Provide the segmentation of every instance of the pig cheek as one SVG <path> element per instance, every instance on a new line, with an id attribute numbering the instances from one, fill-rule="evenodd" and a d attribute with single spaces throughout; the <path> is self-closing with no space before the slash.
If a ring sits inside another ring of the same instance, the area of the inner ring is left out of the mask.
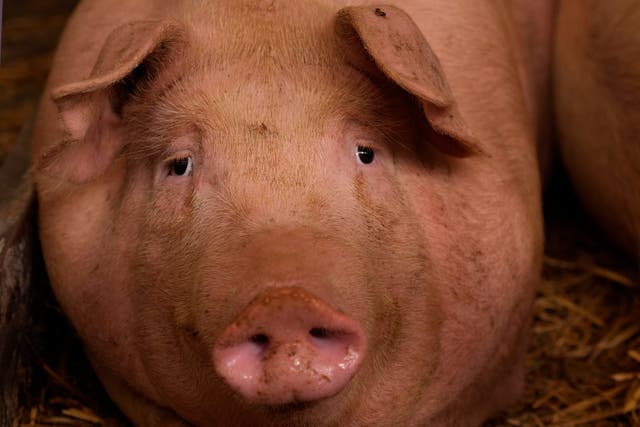
<path id="1" fill-rule="evenodd" d="M 95 353 L 102 356 L 95 365 L 99 365 L 98 373 L 116 373 L 117 377 L 124 378 L 130 386 L 155 401 L 167 401 L 157 381 L 157 367 L 185 364 L 179 358 L 174 357 L 176 336 L 168 321 L 171 317 L 170 306 L 177 301 L 184 301 L 180 292 L 188 281 L 188 269 L 172 268 L 182 264 L 174 260 L 180 259 L 180 231 L 188 229 L 190 207 L 193 199 L 193 188 L 188 185 L 154 191 L 153 184 L 152 168 L 145 164 L 141 167 L 128 164 L 127 184 L 119 201 L 111 206 L 115 224 L 103 240 L 103 244 L 110 245 L 104 259 L 105 269 L 119 272 L 108 281 L 117 285 L 105 290 L 105 294 L 99 296 L 99 305 L 114 312 L 118 312 L 125 321 L 113 324 L 111 336 L 126 342 L 126 355 L 108 348 L 98 348 Z M 162 365 L 157 359 L 166 355 L 169 365 Z M 164 238 L 163 251 L 158 250 L 157 240 Z M 155 268 L 143 269 L 147 259 Z M 171 372 L 170 368 L 159 372 Z"/>
<path id="2" fill-rule="evenodd" d="M 490 171 L 456 167 L 455 174 L 441 173 L 433 169 L 427 170 L 421 165 L 414 163 L 403 166 L 404 183 L 419 217 L 423 218 L 425 240 L 434 270 L 430 272 L 430 279 L 437 283 L 441 297 L 444 322 L 442 332 L 442 362 L 437 372 L 438 392 L 441 396 L 455 396 L 479 375 L 485 366 L 507 355 L 495 354 L 498 349 L 514 350 L 519 335 L 518 331 L 526 322 L 530 308 L 530 302 L 537 277 L 534 239 L 528 236 L 532 226 L 523 216 L 528 211 L 521 205 L 505 206 L 518 198 L 508 196 L 513 190 L 504 190 L 505 202 L 496 202 L 493 195 L 500 191 L 501 186 L 490 178 Z"/>
<path id="3" fill-rule="evenodd" d="M 161 192 L 150 205 L 150 210 L 159 214 L 148 217 L 141 232 L 135 254 L 137 261 L 134 267 L 135 282 L 138 289 L 132 296 L 138 309 L 135 327 L 138 345 L 143 351 L 143 362 L 155 389 L 157 401 L 164 402 L 175 402 L 175 397 L 170 397 L 177 391 L 186 397 L 195 390 L 207 390 L 211 387 L 212 371 L 207 357 L 209 350 L 201 339 L 203 331 L 196 329 L 194 317 L 200 304 L 193 300 L 194 288 L 198 282 L 197 272 L 206 241 L 206 233 L 194 232 L 197 222 L 194 206 L 198 204 L 195 189 L 185 189 L 181 194 L 172 191 Z M 191 400 L 181 398 L 181 406 L 196 405 L 197 401 L 193 395 Z M 192 411 L 197 414 L 198 408 L 193 406 Z"/>
<path id="4" fill-rule="evenodd" d="M 114 208 L 124 184 L 124 164 L 120 162 L 114 165 L 107 174 L 96 181 L 72 188 L 60 186 L 58 191 L 52 192 L 42 191 L 39 222 L 42 248 L 54 293 L 84 342 L 88 353 L 94 364 L 99 360 L 98 354 L 110 355 L 99 362 L 108 369 L 115 370 L 122 364 L 128 372 L 135 371 L 134 362 L 128 349 L 133 347 L 129 331 L 132 309 L 129 303 L 126 273 L 127 269 L 118 253 L 122 253 L 115 236 Z"/>
<path id="5" fill-rule="evenodd" d="M 440 308 L 438 290 L 431 286 L 431 261 L 427 253 L 421 221 L 405 196 L 405 190 L 399 177 L 404 171 L 398 169 L 403 163 L 403 155 L 391 147 L 377 146 L 375 162 L 369 165 L 358 164 L 355 154 L 355 147 L 347 145 L 334 150 L 330 160 L 338 170 L 351 172 L 335 174 L 329 179 L 337 179 L 335 197 L 351 202 L 355 211 L 352 216 L 359 219 L 348 232 L 361 249 L 359 264 L 370 269 L 367 279 L 370 294 L 369 299 L 374 302 L 371 343 L 372 348 L 382 349 L 376 355 L 370 366 L 393 366 L 399 370 L 395 375 L 404 379 L 381 385 L 384 392 L 379 393 L 380 399 L 389 398 L 400 392 L 399 385 L 406 388 L 413 383 L 413 396 L 418 395 L 431 379 L 431 373 L 438 359 L 440 327 Z M 419 381 L 415 381 L 415 369 L 410 369 L 410 365 L 419 366 L 423 374 Z M 368 405 L 375 414 L 375 403 Z M 372 376 L 380 374 L 374 367 Z"/>
<path id="6" fill-rule="evenodd" d="M 394 398 L 398 403 L 397 422 L 415 410 L 415 406 L 430 385 L 439 359 L 441 312 L 438 290 L 432 286 L 432 266 L 423 241 L 424 235 L 418 219 L 407 201 L 396 177 L 386 169 L 378 174 L 357 173 L 354 186 L 356 199 L 364 219 L 361 229 L 366 231 L 367 238 L 359 246 L 365 248 L 363 265 L 371 266 L 371 272 L 367 280 L 370 285 L 371 299 L 376 302 L 373 311 L 375 317 L 371 347 L 377 349 L 369 366 L 370 370 L 362 373 L 362 389 L 354 393 L 366 393 L 372 382 L 376 384 L 376 395 L 370 396 L 363 404 L 364 412 L 371 414 L 371 422 L 375 422 L 381 408 L 386 408 L 384 402 Z M 400 403 L 398 396 L 404 397 Z"/>

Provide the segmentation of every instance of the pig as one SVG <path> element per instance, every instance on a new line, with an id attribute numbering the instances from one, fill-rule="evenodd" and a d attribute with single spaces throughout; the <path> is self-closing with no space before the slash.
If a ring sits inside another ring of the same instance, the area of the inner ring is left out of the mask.
<path id="1" fill-rule="evenodd" d="M 32 147 L 32 170 L 37 189 L 39 236 L 50 281 L 56 297 L 82 341 L 90 361 L 108 394 L 136 426 L 474 426 L 515 401 L 523 388 L 523 364 L 534 293 L 540 277 L 543 236 L 536 140 L 545 117 L 544 100 L 536 90 L 546 85 L 549 51 L 534 42 L 549 40 L 550 2 L 400 1 L 384 5 L 322 0 L 281 1 L 93 0 L 80 3 L 62 37 L 36 121 Z"/>
<path id="2" fill-rule="evenodd" d="M 558 29 L 555 36 L 555 50 L 553 76 L 555 110 L 557 118 L 558 140 L 566 170 L 587 211 L 611 239 L 640 262 L 640 31 L 640 4 L 632 0 L 621 0 L 613 2 L 601 2 L 590 0 L 579 2 L 560 2 L 558 12 Z"/>

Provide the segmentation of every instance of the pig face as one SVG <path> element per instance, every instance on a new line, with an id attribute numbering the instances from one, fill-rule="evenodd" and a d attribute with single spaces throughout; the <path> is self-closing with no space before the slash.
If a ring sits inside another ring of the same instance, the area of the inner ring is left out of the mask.
<path id="1" fill-rule="evenodd" d="M 54 94 L 68 139 L 43 155 L 38 171 L 42 245 L 55 294 L 85 343 L 90 360 L 109 393 L 137 425 L 404 425 L 475 424 L 509 400 L 519 387 L 523 337 L 537 271 L 536 236 L 530 237 L 525 207 L 492 193 L 503 177 L 492 175 L 476 180 L 492 168 L 490 155 L 467 133 L 436 57 L 411 20 L 399 8 L 348 8 L 304 26 L 292 25 L 285 41 L 277 28 L 236 37 L 243 22 L 225 15 L 212 30 L 205 18 L 192 16 L 184 22 L 148 21 L 131 23 L 117 29 L 108 40 L 89 79 L 60 88 Z M 398 51 L 379 35 L 382 27 L 408 48 L 401 60 L 393 56 Z M 217 51 L 227 40 L 234 49 Z"/>

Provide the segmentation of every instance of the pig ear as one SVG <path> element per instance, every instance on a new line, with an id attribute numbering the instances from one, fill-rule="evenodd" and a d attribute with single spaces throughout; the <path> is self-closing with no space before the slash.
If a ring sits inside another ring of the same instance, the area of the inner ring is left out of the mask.
<path id="1" fill-rule="evenodd" d="M 469 132 L 458 111 L 455 101 L 437 57 L 412 19 L 403 11 L 393 6 L 377 6 L 346 7 L 338 12 L 336 23 L 336 33 L 340 44 L 347 56 L 347 60 L 356 68 L 368 75 L 374 80 L 387 78 L 417 98 L 432 129 L 430 140 L 441 152 L 458 157 L 465 157 L 481 151 L 473 136 Z"/>
<path id="2" fill-rule="evenodd" d="M 170 64 L 185 40 L 182 31 L 176 24 L 162 21 L 137 21 L 116 28 L 108 37 L 88 78 L 59 87 L 52 91 L 52 98 L 58 109 L 59 120 L 64 132 L 64 139 L 43 155 L 37 168 L 44 173 L 77 183 L 92 180 L 104 173 L 124 147 L 122 109 L 133 97 L 158 88 L 166 78 L 165 64 Z"/>

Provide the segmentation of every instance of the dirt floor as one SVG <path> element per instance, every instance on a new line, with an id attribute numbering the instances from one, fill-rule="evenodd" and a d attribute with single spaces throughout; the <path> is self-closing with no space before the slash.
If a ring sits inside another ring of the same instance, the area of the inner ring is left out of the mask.
<path id="1" fill-rule="evenodd" d="M 640 425 L 640 284 L 637 264 L 609 246 L 590 222 L 585 219 L 562 174 L 555 177 L 545 200 L 547 242 L 543 279 L 535 304 L 535 316 L 532 329 L 532 343 L 528 356 L 528 375 L 525 396 L 517 407 L 489 422 L 488 426 L 621 426 Z M 90 370 L 74 337 L 51 295 L 46 290 L 39 315 L 41 327 L 29 332 L 36 374 L 25 389 L 23 414 L 13 426 L 75 425 L 80 426 L 123 424 L 115 409 L 104 395 Z M 53 47 L 75 0 L 23 0 L 5 2 L 0 73 L 0 162 L 33 111 L 51 61 Z"/>

